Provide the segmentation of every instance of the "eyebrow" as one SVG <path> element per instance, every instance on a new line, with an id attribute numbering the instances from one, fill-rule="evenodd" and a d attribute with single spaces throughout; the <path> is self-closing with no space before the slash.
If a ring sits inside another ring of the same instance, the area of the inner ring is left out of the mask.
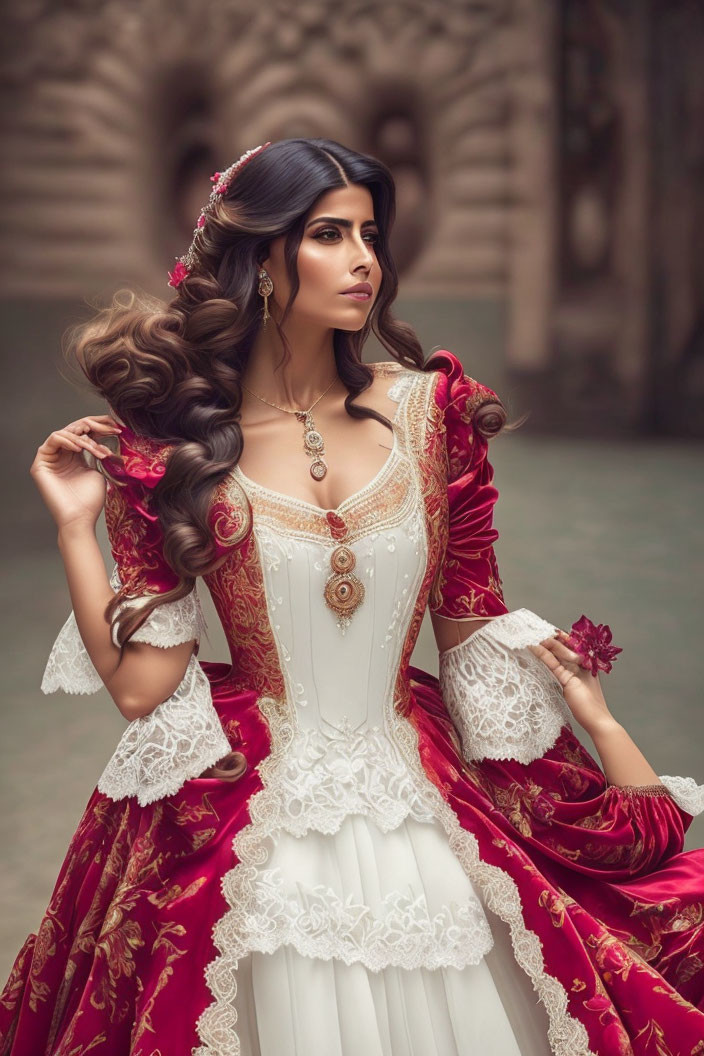
<path id="1" fill-rule="evenodd" d="M 306 228 L 315 223 L 324 222 L 330 222 L 349 228 L 353 226 L 352 222 L 348 219 L 339 218 L 328 216 L 321 216 L 310 221 L 306 224 Z M 375 220 L 367 220 L 362 223 L 362 228 L 369 226 L 377 226 Z"/>

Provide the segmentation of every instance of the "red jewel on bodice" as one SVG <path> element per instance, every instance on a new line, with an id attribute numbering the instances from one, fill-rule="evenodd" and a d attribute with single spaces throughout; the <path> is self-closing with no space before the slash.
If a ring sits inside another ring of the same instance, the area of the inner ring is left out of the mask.
<path id="1" fill-rule="evenodd" d="M 341 627 L 346 626 L 355 611 L 364 599 L 365 590 L 362 582 L 354 572 L 355 556 L 351 548 L 340 541 L 348 535 L 348 526 L 342 517 L 335 511 L 327 511 L 325 515 L 332 538 L 338 542 L 330 555 L 331 570 L 326 581 L 324 593 L 325 601 L 337 616 Z"/>
<path id="2" fill-rule="evenodd" d="M 325 515 L 329 526 L 332 537 L 337 540 L 345 537 L 348 531 L 348 526 L 342 517 L 334 511 L 328 511 Z"/>

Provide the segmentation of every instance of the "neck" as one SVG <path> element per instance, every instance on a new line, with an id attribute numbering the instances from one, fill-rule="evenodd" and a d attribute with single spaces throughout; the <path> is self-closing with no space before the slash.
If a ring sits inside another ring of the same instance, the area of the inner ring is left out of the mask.
<path id="1" fill-rule="evenodd" d="M 259 396 L 288 408 L 306 409 L 338 378 L 333 346 L 333 331 L 327 328 L 316 336 L 315 329 L 308 324 L 287 323 L 285 329 L 286 338 L 291 350 L 291 358 L 282 366 L 281 361 L 285 353 L 282 341 L 272 319 L 261 329 L 256 339 L 242 379 L 243 384 Z M 243 402 L 250 395 L 243 392 Z"/>

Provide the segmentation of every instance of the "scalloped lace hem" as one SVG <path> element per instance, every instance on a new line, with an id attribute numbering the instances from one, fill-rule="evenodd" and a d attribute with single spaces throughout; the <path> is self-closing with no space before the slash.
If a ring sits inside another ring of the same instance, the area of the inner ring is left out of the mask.
<path id="1" fill-rule="evenodd" d="M 245 942 L 249 951 L 272 953 L 282 946 L 291 945 L 302 955 L 325 960 L 338 959 L 349 965 L 358 962 L 375 973 L 387 967 L 420 968 L 463 967 L 480 962 L 493 946 L 493 936 L 479 901 L 470 899 L 465 905 L 443 907 L 431 915 L 424 893 L 414 897 L 397 890 L 389 892 L 374 909 L 350 895 L 344 899 L 323 884 L 307 887 L 299 884 L 295 899 L 288 896 L 285 883 L 278 870 L 263 870 L 255 882 L 256 911 L 244 912 L 237 941 Z"/>
<path id="2" fill-rule="evenodd" d="M 231 748 L 213 703 L 209 681 L 193 653 L 183 679 L 172 696 L 160 704 L 150 714 L 130 721 L 97 784 L 99 791 L 115 801 L 134 795 L 142 806 L 161 798 L 175 794 L 187 780 L 195 778 L 230 752 Z"/>
<path id="3" fill-rule="evenodd" d="M 390 739 L 377 726 L 354 732 L 348 725 L 341 727 L 340 737 L 330 738 L 316 728 L 300 731 L 292 740 L 277 770 L 275 781 L 277 807 L 270 825 L 299 837 L 313 831 L 331 835 L 337 832 L 345 818 L 353 814 L 363 815 L 373 820 L 382 833 L 395 829 L 408 817 L 423 822 L 432 822 L 435 816 L 432 807 L 413 780 L 404 761 Z"/>
<path id="4" fill-rule="evenodd" d="M 570 712 L 566 704 L 560 683 L 528 647 L 552 635 L 557 628 L 527 609 L 521 608 L 493 619 L 463 641 L 439 655 L 439 680 L 442 697 L 459 734 L 465 759 L 469 761 L 487 758 L 528 763 L 543 756 L 556 742 L 564 725 L 571 729 Z"/>

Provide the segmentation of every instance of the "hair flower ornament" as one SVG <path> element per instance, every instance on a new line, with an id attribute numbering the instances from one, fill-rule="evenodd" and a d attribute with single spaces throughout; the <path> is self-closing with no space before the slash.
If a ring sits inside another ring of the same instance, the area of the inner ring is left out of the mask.
<path id="1" fill-rule="evenodd" d="M 177 257 L 177 262 L 173 270 L 173 271 L 168 272 L 169 278 L 168 285 L 177 288 L 183 280 L 189 273 L 189 270 Z"/>
<path id="2" fill-rule="evenodd" d="M 271 141 L 270 141 L 244 152 L 237 160 L 223 172 L 216 172 L 209 178 L 214 185 L 207 203 L 201 210 L 193 232 L 193 239 L 186 253 L 176 259 L 176 266 L 168 274 L 169 278 L 168 285 L 176 289 L 191 272 L 196 260 L 196 246 L 199 233 L 205 225 L 209 213 L 217 200 L 226 193 L 236 173 L 254 156 L 269 146 Z"/>
<path id="3" fill-rule="evenodd" d="M 565 645 L 581 655 L 580 666 L 591 671 L 592 675 L 596 678 L 599 668 L 607 673 L 611 670 L 613 661 L 622 648 L 611 645 L 612 635 L 610 627 L 604 623 L 596 625 L 584 614 L 572 625 L 570 635 L 565 641 Z"/>

